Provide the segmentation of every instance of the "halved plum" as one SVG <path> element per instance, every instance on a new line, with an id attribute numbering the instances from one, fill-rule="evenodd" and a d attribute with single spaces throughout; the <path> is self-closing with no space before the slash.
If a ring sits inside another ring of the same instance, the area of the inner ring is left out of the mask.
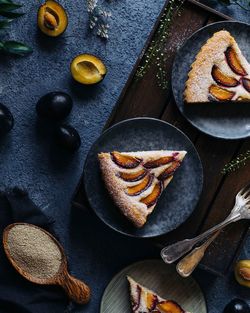
<path id="1" fill-rule="evenodd" d="M 177 169 L 180 165 L 180 162 L 178 161 L 173 161 L 171 165 L 162 172 L 158 177 L 159 180 L 164 180 L 173 175 L 173 174 Z"/>
<path id="2" fill-rule="evenodd" d="M 150 174 L 152 175 L 147 175 L 140 183 L 134 186 L 130 187 L 127 188 L 127 194 L 131 196 L 136 196 L 143 192 L 143 191 L 147 189 L 151 186 L 154 176 L 154 175 Z"/>
<path id="3" fill-rule="evenodd" d="M 120 172 L 118 175 L 119 177 L 125 181 L 130 182 L 135 182 L 140 180 L 146 176 L 147 175 L 147 171 L 144 169 L 142 169 L 136 172 L 131 173 L 125 172 Z"/>
<path id="4" fill-rule="evenodd" d="M 242 78 L 242 84 L 247 91 L 250 92 L 250 79 L 244 78 Z"/>
<path id="5" fill-rule="evenodd" d="M 147 309 L 151 311 L 155 309 L 158 302 L 158 300 L 157 296 L 149 292 L 148 294 L 147 292 Z"/>
<path id="6" fill-rule="evenodd" d="M 161 313 L 184 313 L 184 312 L 180 306 L 175 302 L 170 300 L 165 300 L 167 301 L 163 301 L 158 304 L 157 305 L 157 310 L 158 308 Z"/>
<path id="7" fill-rule="evenodd" d="M 113 162 L 117 164 L 119 166 L 123 168 L 129 169 L 136 168 L 141 162 L 141 160 L 137 158 L 127 155 L 122 154 L 118 152 L 115 151 L 111 153 L 111 155 Z"/>
<path id="8" fill-rule="evenodd" d="M 209 88 L 210 95 L 214 98 L 219 101 L 228 101 L 232 99 L 234 97 L 235 93 L 236 92 L 230 91 L 229 90 L 216 86 L 218 85 L 211 85 Z"/>
<path id="9" fill-rule="evenodd" d="M 158 182 L 154 187 L 154 188 L 151 194 L 150 194 L 144 198 L 141 199 L 140 202 L 144 203 L 148 208 L 154 205 L 157 201 L 160 196 L 163 189 L 163 185 L 162 182 Z"/>
<path id="10" fill-rule="evenodd" d="M 234 72 L 239 75 L 244 76 L 248 75 L 247 74 L 247 73 L 240 62 L 240 61 L 237 55 L 235 50 L 231 47 L 228 47 L 226 51 L 225 50 L 225 54 L 227 61 L 227 62 L 229 66 L 232 70 Z"/>
<path id="11" fill-rule="evenodd" d="M 234 87 L 238 85 L 239 85 L 239 81 L 235 78 L 227 75 L 222 72 L 217 65 L 214 65 L 212 69 L 212 70 L 211 74 L 216 83 L 217 82 L 220 85 L 227 87 Z"/>
<path id="12" fill-rule="evenodd" d="M 165 156 L 167 157 L 162 157 L 158 159 L 146 162 L 143 166 L 148 169 L 155 168 L 165 165 L 173 161 L 174 159 L 174 157 L 172 156 Z"/>
<path id="13" fill-rule="evenodd" d="M 73 77 L 75 81 L 84 85 L 91 85 L 96 84 L 102 81 L 107 73 L 107 69 L 105 65 L 101 59 L 93 55 L 89 54 L 81 54 L 77 56 L 76 56 L 71 63 L 70 68 L 72 76 Z"/>

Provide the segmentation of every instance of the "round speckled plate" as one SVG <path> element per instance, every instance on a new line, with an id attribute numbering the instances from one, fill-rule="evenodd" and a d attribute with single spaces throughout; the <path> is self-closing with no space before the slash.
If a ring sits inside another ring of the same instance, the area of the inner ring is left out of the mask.
<path id="1" fill-rule="evenodd" d="M 173 65 L 172 74 L 172 88 L 176 103 L 180 111 L 187 119 L 190 123 L 201 131 L 214 137 L 226 139 L 236 139 L 245 138 L 250 136 L 250 104 L 237 103 L 233 104 L 216 102 L 205 104 L 196 104 L 187 106 L 183 102 L 183 94 L 190 67 L 203 44 L 216 32 L 220 30 L 227 30 L 233 35 L 245 57 L 250 63 L 250 25 L 243 23 L 231 21 L 211 24 L 201 29 L 192 35 L 178 51 Z"/>
<path id="2" fill-rule="evenodd" d="M 165 122 L 159 120 L 147 118 L 137 118 L 124 121 L 115 125 L 103 133 L 90 149 L 85 165 L 84 172 L 84 184 L 87 197 L 90 205 L 102 221 L 115 230 L 124 234 L 137 237 L 153 237 L 161 235 L 171 231 L 176 228 L 186 220 L 193 211 L 198 201 L 202 189 L 203 179 L 203 172 L 200 159 L 195 148 L 189 139 L 179 130 L 173 126 Z M 142 229 L 136 229 L 120 212 L 113 202 L 106 189 L 102 179 L 97 156 L 99 152 L 108 152 L 116 150 L 126 152 L 132 151 L 155 150 L 186 150 L 187 154 L 181 166 L 175 174 L 173 180 L 162 194 L 153 212 L 149 217 L 147 222 Z"/>
<path id="3" fill-rule="evenodd" d="M 100 313 L 131 313 L 131 306 L 128 283 L 126 278 L 127 274 L 146 287 L 154 291 L 164 298 L 173 300 L 180 304 L 186 311 L 194 313 L 207 313 L 206 303 L 202 292 L 199 286 L 192 277 L 186 278 L 181 278 L 177 273 L 174 265 L 168 265 L 159 260 L 148 260 L 136 263 L 124 269 L 114 277 L 107 287 L 105 291 L 101 302 Z"/>

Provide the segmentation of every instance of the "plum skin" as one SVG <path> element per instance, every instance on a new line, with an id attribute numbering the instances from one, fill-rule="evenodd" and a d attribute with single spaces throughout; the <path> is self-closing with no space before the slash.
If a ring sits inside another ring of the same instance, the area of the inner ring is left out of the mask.
<path id="1" fill-rule="evenodd" d="M 37 113 L 40 118 L 44 118 L 52 120 L 61 120 L 67 117 L 71 111 L 73 104 L 72 98 L 66 93 L 57 91 L 58 92 L 51 92 L 41 97 L 37 103 L 36 108 Z"/>
<path id="2" fill-rule="evenodd" d="M 226 305 L 225 309 L 224 309 L 223 313 L 250 313 L 250 308 L 248 304 L 244 301 L 240 299 L 234 298 L 236 299 L 234 299 Z"/>
<path id="3" fill-rule="evenodd" d="M 4 105 L 0 103 L 0 135 L 6 134 L 13 128 L 14 124 L 14 119 L 12 114 L 8 108 Z"/>
<path id="4" fill-rule="evenodd" d="M 70 125 L 64 124 L 62 124 L 56 129 L 55 138 L 56 143 L 62 147 L 63 148 L 69 151 L 74 151 L 78 150 L 81 145 L 81 139 L 76 129 Z"/>

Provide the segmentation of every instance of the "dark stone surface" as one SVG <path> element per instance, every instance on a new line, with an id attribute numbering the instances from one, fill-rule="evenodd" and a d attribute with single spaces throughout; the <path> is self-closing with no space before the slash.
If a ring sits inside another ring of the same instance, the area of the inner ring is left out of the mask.
<path id="1" fill-rule="evenodd" d="M 249 23 L 250 22 L 249 15 L 249 11 L 243 9 L 239 6 L 245 6 L 243 7 L 249 10 L 248 0 L 229 1 L 232 3 L 237 1 L 239 4 L 234 3 L 236 4 L 226 5 L 222 3 L 228 1 L 220 0 L 222 1 L 216 0 L 201 0 L 199 1 L 231 17 L 236 20 Z"/>
<path id="2" fill-rule="evenodd" d="M 164 0 L 114 1 L 110 5 L 113 15 L 109 41 L 105 43 L 88 33 L 87 13 L 84 0 L 67 1 L 63 0 L 64 4 L 69 14 L 69 26 L 63 37 L 55 39 L 45 37 L 36 29 L 36 14 L 38 2 L 25 0 L 26 15 L 12 24 L 9 30 L 12 39 L 22 40 L 34 47 L 34 53 L 26 58 L 0 57 L 0 100 L 10 108 L 15 118 L 15 126 L 11 133 L 0 141 L 0 188 L 17 185 L 28 190 L 33 200 L 44 209 L 45 213 L 56 219 L 56 231 L 68 255 L 71 272 L 80 278 L 84 279 L 91 285 L 93 292 L 92 300 L 89 305 L 73 309 L 75 313 L 80 312 L 97 313 L 101 296 L 105 287 L 113 275 L 125 266 L 135 261 L 158 256 L 159 251 L 147 242 L 124 237 L 108 229 L 92 214 L 70 208 L 70 199 L 81 174 L 84 160 L 91 144 L 100 133 L 119 95 L 153 25 L 163 5 Z M 77 128 L 82 138 L 82 146 L 79 152 L 70 157 L 51 144 L 48 124 L 42 127 L 36 120 L 35 105 L 40 96 L 53 90 L 62 90 L 70 93 L 74 100 L 74 106 L 68 121 Z M 87 88 L 78 85 L 72 81 L 69 71 L 69 63 L 75 55 L 85 52 L 92 53 L 101 57 L 110 70 L 102 84 Z M 233 279 L 229 277 L 230 285 L 223 279 L 213 279 L 208 275 L 202 276 L 198 275 L 205 291 L 211 313 L 221 313 L 225 303 L 234 295 L 247 298 L 246 289 L 237 288 Z M 246 246 L 249 250 L 249 241 Z"/>

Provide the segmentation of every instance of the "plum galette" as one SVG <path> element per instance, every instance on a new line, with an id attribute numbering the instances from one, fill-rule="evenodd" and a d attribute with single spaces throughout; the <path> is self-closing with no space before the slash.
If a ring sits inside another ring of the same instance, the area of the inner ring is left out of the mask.
<path id="1" fill-rule="evenodd" d="M 221 31 L 217 32 L 203 45 L 191 67 L 186 84 L 184 94 L 185 103 L 198 103 L 216 101 L 239 101 L 250 102 L 250 65 L 244 57 L 235 40 L 228 31 Z"/>
<path id="2" fill-rule="evenodd" d="M 174 301 L 170 300 L 166 300 L 162 298 L 154 292 L 146 288 L 138 283 L 128 276 L 127 278 L 129 282 L 130 288 L 130 294 L 132 306 L 132 312 L 135 313 L 188 313 L 181 308 L 181 306 Z"/>
<path id="3" fill-rule="evenodd" d="M 162 192 L 172 180 L 174 172 L 177 170 L 186 154 L 186 151 L 163 151 L 121 152 L 116 151 L 109 153 L 100 153 L 98 156 L 103 178 L 107 188 L 115 203 L 126 217 L 137 227 L 141 227 L 146 223 L 147 217 L 153 210 Z"/>

